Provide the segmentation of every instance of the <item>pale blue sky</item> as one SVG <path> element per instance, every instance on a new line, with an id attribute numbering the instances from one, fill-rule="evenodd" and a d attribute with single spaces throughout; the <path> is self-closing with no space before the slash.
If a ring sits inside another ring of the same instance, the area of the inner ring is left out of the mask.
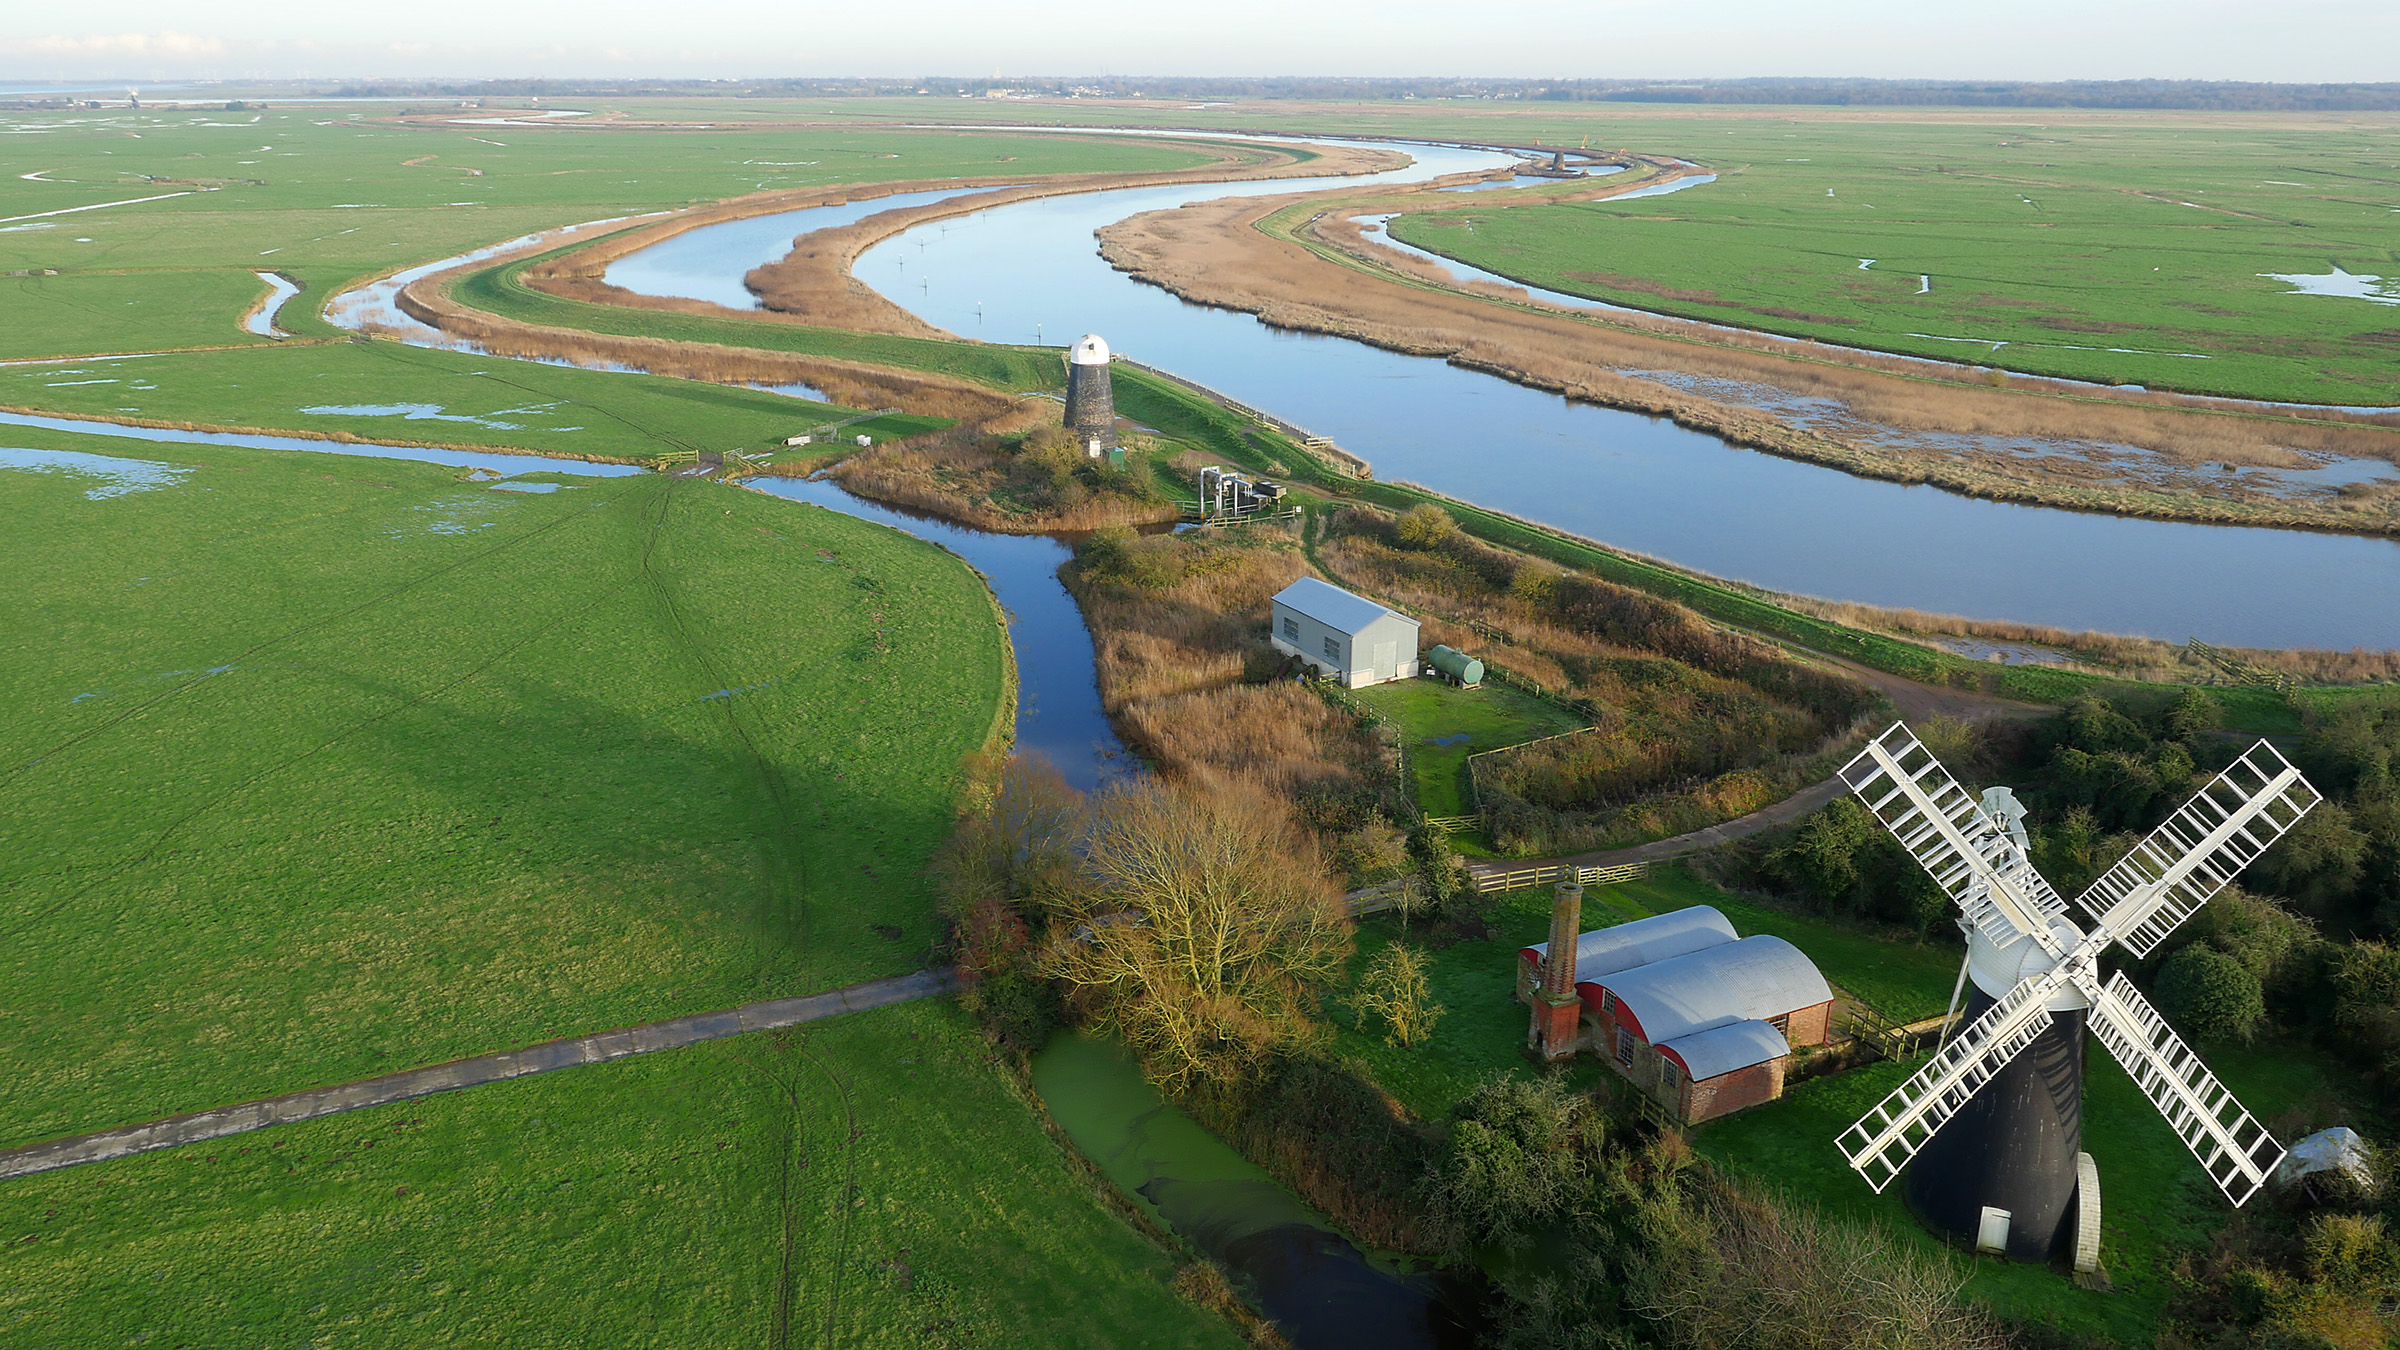
<path id="1" fill-rule="evenodd" d="M 111 0 L 85 5 L 14 3 L 0 19 L 0 79 L 478 76 L 659 76 L 753 78 L 778 75 L 1055 74 L 1408 74 L 1615 78 L 1769 75 L 2024 79 L 2163 77 L 2292 81 L 2400 80 L 2400 4 L 2392 0 L 1623 0 L 1484 0 L 1480 3 L 1230 0 L 1173 6 L 1051 0 L 849 0 L 581 0 L 573 5 L 500 0 L 285 0 Z"/>

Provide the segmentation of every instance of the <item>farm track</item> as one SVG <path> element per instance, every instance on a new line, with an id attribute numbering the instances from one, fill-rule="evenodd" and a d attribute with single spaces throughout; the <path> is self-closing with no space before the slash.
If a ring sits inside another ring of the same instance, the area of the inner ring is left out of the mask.
<path id="1" fill-rule="evenodd" d="M 797 1026 L 835 1016 L 946 994 L 956 987 L 953 972 L 945 966 L 864 982 L 817 994 L 763 1001 L 444 1063 L 0 1151 L 0 1179 L 60 1169 L 435 1095 L 440 1093 L 756 1032 Z"/>

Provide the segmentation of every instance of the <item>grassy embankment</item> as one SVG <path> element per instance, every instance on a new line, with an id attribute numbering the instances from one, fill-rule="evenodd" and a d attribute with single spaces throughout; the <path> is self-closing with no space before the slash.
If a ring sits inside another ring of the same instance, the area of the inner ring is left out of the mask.
<path id="1" fill-rule="evenodd" d="M 2104 1259 L 2117 1287 L 2115 1294 L 2090 1294 L 2046 1270 L 1979 1260 L 1967 1293 L 2004 1314 L 2111 1336 L 2128 1345 L 2147 1344 L 2166 1305 L 2171 1264 L 2181 1251 L 2203 1245 L 2224 1203 L 2158 1114 L 2105 1052 L 2094 1048 L 2088 1062 L 2085 1147 L 2099 1163 L 2105 1196 Z M 1430 1042 L 1402 1051 L 1345 1024 L 1337 1036 L 1340 1050 L 1365 1062 L 1380 1083 L 1420 1116 L 1437 1118 L 1487 1074 L 1530 1072 L 1521 1053 L 1528 1012 L 1512 998 L 1516 951 L 1547 936 L 1548 891 L 1511 892 L 1500 902 L 1491 939 L 1426 947 L 1432 995 L 1449 1009 Z M 1934 1246 L 1901 1205 L 1897 1189 L 1878 1197 L 1844 1165 L 1833 1143 L 1838 1135 L 1917 1066 L 1876 1064 L 1847 1074 L 1796 1084 L 1783 1100 L 1697 1129 L 1691 1139 L 1699 1153 L 1799 1199 Z M 1638 882 L 1596 889 L 1585 897 L 1586 925 L 1599 926 L 1699 904 L 1716 905 L 1742 933 L 1779 935 L 1804 950 L 1835 986 L 1895 1020 L 1937 1015 L 1947 1006 L 1957 969 L 1956 947 L 1913 943 L 1748 901 L 1670 867 Z M 2263 1044 L 2256 1047 L 2208 1047 L 2208 1060 L 2224 1081 L 2264 1120 L 2326 1096 L 2342 1081 L 2318 1056 L 2297 1047 Z M 1362 925 L 1359 959 L 1402 931 L 1389 917 Z M 1578 1082 L 1604 1082 L 1605 1070 L 1587 1058 L 1568 1069 Z"/>

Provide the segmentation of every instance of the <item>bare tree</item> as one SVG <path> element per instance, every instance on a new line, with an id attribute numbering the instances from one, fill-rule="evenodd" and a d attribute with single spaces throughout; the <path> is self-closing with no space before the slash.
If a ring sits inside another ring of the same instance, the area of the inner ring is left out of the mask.
<path id="1" fill-rule="evenodd" d="M 964 819 L 933 864 L 934 875 L 955 915 L 963 913 L 981 899 L 991 898 L 1012 901 L 1034 898 L 1071 886 L 1076 870 L 1083 801 L 1055 766 L 1039 756 L 1012 756 L 1002 770 L 990 813 Z"/>
<path id="2" fill-rule="evenodd" d="M 1371 958 L 1346 1001 L 1364 1025 L 1369 1019 L 1380 1020 L 1386 1028 L 1386 1044 L 1410 1048 L 1430 1035 L 1435 1024 L 1448 1009 L 1433 1001 L 1424 956 L 1417 950 L 1395 940 Z"/>
<path id="3" fill-rule="evenodd" d="M 1333 886 L 1280 805 L 1260 793 L 1216 790 L 1149 779 L 1104 793 L 1094 800 L 1084 861 L 1085 887 L 1053 899 L 1047 971 L 1096 998 L 1100 1022 L 1131 1042 L 1155 1078 L 1170 1086 L 1236 1078 L 1267 1049 L 1308 1032 L 1310 994 L 1337 976 L 1348 947 L 1348 925 Z"/>

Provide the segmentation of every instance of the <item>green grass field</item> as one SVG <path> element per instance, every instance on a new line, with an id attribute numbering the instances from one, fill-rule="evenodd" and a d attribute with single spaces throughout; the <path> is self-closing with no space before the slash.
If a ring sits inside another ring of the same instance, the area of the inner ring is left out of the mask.
<path id="1" fill-rule="evenodd" d="M 1717 183 L 1633 201 L 1511 206 L 1488 200 L 1400 218 L 1396 237 L 1535 285 L 1652 310 L 1864 347 L 2070 377 L 2265 399 L 2388 405 L 2393 344 L 2400 330 L 2393 304 L 2304 294 L 2267 274 L 2391 276 L 2400 301 L 2400 252 L 2392 247 L 2400 164 L 2389 127 L 2149 118 L 2073 119 L 2042 127 L 1897 116 L 1841 122 L 1726 116 L 1688 127 L 1674 150 L 1722 172 Z"/>
<path id="2" fill-rule="evenodd" d="M 1007 697 L 1003 642 L 988 593 L 974 573 L 934 546 L 836 514 L 707 483 L 564 477 L 547 496 L 487 489 L 435 465 L 305 453 L 163 445 L 137 451 L 179 481 L 93 500 L 94 479 L 72 473 L 0 471 L 18 613 L 0 648 L 0 984 L 6 987 L 0 1138 L 26 1141 L 780 993 L 805 992 L 925 964 L 932 898 L 916 873 L 950 824 L 962 758 L 987 743 Z M 8 441 L 126 456 L 126 443 L 12 428 Z"/>
<path id="3" fill-rule="evenodd" d="M 1031 135 L 848 129 L 582 132 L 539 128 L 393 124 L 334 105 L 236 113 L 129 111 L 0 114 L 0 191 L 0 216 L 12 218 L 180 192 L 168 199 L 19 221 L 0 228 L 0 272 L 58 272 L 0 279 L 0 358 L 154 350 L 195 345 L 266 345 L 237 326 L 240 312 L 266 291 L 251 270 L 281 270 L 307 288 L 284 309 L 285 327 L 306 335 L 330 335 L 313 309 L 355 280 L 557 225 L 597 220 L 761 191 L 831 183 L 1170 169 L 1199 162 L 1191 152 L 1152 142 Z"/>
<path id="4" fill-rule="evenodd" d="M 1352 696 L 1397 724 L 1402 729 L 1420 809 L 1430 816 L 1461 816 L 1475 810 L 1466 768 L 1469 756 L 1577 729 L 1584 723 L 1562 707 L 1504 686 L 1488 684 L 1469 691 L 1433 679 L 1415 679 L 1379 685 L 1355 692 Z"/>
<path id="5" fill-rule="evenodd" d="M 0 1185 L 0 1337 L 17 1344 L 716 1346 L 762 1344 L 1236 1347 L 1225 1323 L 1172 1293 L 1173 1262 L 1114 1216 L 1046 1134 L 955 1008 L 941 1002 L 893 1007 L 787 1033 L 710 1043 Z"/>

